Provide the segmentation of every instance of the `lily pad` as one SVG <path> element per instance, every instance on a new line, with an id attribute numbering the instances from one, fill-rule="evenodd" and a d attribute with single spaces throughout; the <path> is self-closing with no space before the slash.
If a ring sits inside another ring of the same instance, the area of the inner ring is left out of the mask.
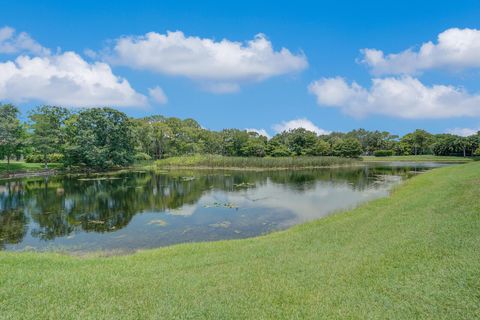
<path id="1" fill-rule="evenodd" d="M 225 208 L 234 209 L 238 209 L 239 207 L 232 203 L 225 203 L 213 202 L 215 203 L 211 204 L 204 205 L 204 208 Z"/>
<path id="2" fill-rule="evenodd" d="M 99 177 L 97 178 L 79 178 L 78 181 L 97 181 L 114 180 L 119 180 L 123 178 L 115 177 Z"/>
<path id="3" fill-rule="evenodd" d="M 91 220 L 89 221 L 88 222 L 88 223 L 95 224 L 105 224 L 105 221 L 97 220 Z"/>
<path id="4" fill-rule="evenodd" d="M 231 226 L 231 222 L 229 221 L 221 221 L 223 222 L 214 223 L 216 224 L 212 224 L 208 225 L 211 227 L 218 228 L 229 228 Z"/>
<path id="5" fill-rule="evenodd" d="M 155 219 L 157 220 L 152 220 L 147 223 L 148 225 L 152 225 L 165 226 L 167 225 L 167 222 L 161 219 Z"/>

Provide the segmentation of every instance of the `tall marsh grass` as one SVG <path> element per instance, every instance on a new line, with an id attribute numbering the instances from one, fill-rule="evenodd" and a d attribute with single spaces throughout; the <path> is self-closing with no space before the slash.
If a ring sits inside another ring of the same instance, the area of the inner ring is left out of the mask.
<path id="1" fill-rule="evenodd" d="M 216 155 L 196 155 L 192 156 L 174 157 L 160 160 L 156 162 L 158 167 L 195 167 L 218 168 L 258 168 L 262 169 L 275 168 L 283 168 L 287 169 L 294 168 L 305 168 L 324 167 L 350 165 L 356 163 L 358 160 L 346 158 L 321 156 L 283 157 L 267 157 L 263 158 L 257 157 L 227 157 Z"/>

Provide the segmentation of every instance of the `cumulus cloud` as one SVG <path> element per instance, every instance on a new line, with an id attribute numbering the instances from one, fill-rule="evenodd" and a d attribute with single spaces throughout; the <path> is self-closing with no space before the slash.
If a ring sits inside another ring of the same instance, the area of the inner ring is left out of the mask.
<path id="1" fill-rule="evenodd" d="M 37 55 L 50 55 L 50 50 L 42 46 L 36 41 L 32 39 L 30 35 L 24 32 L 18 33 L 11 27 L 6 26 L 1 28 L 0 29 L 0 53 L 5 54 L 27 53 L 31 53 Z"/>
<path id="2" fill-rule="evenodd" d="M 153 88 L 150 88 L 149 91 L 149 95 L 152 100 L 157 103 L 162 104 L 166 104 L 168 101 L 168 99 L 165 93 L 162 88 L 161 88 L 157 86 Z"/>
<path id="3" fill-rule="evenodd" d="M 202 83 L 207 83 L 203 87 L 210 91 L 223 93 L 238 91 L 240 83 L 252 81 L 261 81 L 271 77 L 297 72 L 306 68 L 308 64 L 304 54 L 294 54 L 285 48 L 275 51 L 271 43 L 263 34 L 259 34 L 251 40 L 244 43 L 227 40 L 216 41 L 211 39 L 189 36 L 185 36 L 181 31 L 162 33 L 151 32 L 141 36 L 130 36 L 117 39 L 112 48 L 108 49 L 104 59 L 116 65 L 122 65 L 137 69 L 147 70 L 162 74 L 177 76 L 183 76 Z"/>
<path id="4" fill-rule="evenodd" d="M 365 49 L 361 50 L 363 56 L 361 61 L 371 68 L 372 73 L 377 75 L 388 74 L 413 74 L 425 70 L 439 68 L 453 69 L 480 68 L 480 30 L 474 29 L 467 29 L 452 28 L 446 30 L 438 35 L 437 44 L 430 41 L 422 44 L 418 51 L 412 49 L 408 49 L 399 53 L 394 53 L 385 55 L 383 51 L 375 49 Z"/>
<path id="5" fill-rule="evenodd" d="M 274 131 L 278 133 L 280 133 L 284 131 L 287 131 L 298 128 L 303 128 L 310 131 L 314 132 L 318 135 L 325 135 L 331 133 L 331 132 L 318 127 L 313 123 L 309 120 L 305 118 L 298 118 L 300 119 L 296 119 L 288 121 L 284 121 L 280 123 L 273 126 Z"/>
<path id="6" fill-rule="evenodd" d="M 37 101 L 70 107 L 115 106 L 146 106 L 147 98 L 143 95 L 138 93 L 132 88 L 127 80 L 113 74 L 109 65 L 101 62 L 89 63 L 73 51 L 59 54 L 40 57 L 19 56 L 13 61 L 0 62 L 0 100 L 10 100 L 16 102 Z"/>
<path id="7" fill-rule="evenodd" d="M 477 134 L 477 132 L 480 132 L 480 127 L 478 128 L 455 128 L 447 129 L 446 132 L 452 134 L 465 137 L 471 136 Z"/>
<path id="8" fill-rule="evenodd" d="M 246 128 L 248 129 L 244 129 L 248 132 L 254 132 L 262 136 L 264 136 L 268 138 L 269 140 L 271 137 L 265 129 L 260 129 L 250 128 Z"/>
<path id="9" fill-rule="evenodd" d="M 441 85 L 426 86 L 417 79 L 409 76 L 404 76 L 399 78 L 377 78 L 372 80 L 372 85 L 368 90 L 354 82 L 350 84 L 344 79 L 339 77 L 333 78 L 324 78 L 310 84 L 309 91 L 316 96 L 319 105 L 339 108 L 346 114 L 358 117 L 362 117 L 371 114 L 377 114 L 409 119 L 424 118 L 439 118 L 480 116 L 480 94 L 469 94 L 465 89 L 453 86 Z"/>

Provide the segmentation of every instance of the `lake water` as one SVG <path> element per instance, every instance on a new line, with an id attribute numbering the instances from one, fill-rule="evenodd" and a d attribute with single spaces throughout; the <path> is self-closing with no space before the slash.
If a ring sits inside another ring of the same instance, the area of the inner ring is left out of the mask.
<path id="1" fill-rule="evenodd" d="M 357 167 L 308 170 L 259 172 L 249 171 L 133 171 L 97 176 L 59 176 L 0 181 L 0 250 L 27 250 L 104 251 L 127 251 L 164 246 L 179 243 L 251 237 L 287 228 L 293 225 L 328 215 L 343 209 L 352 208 L 363 202 L 388 195 L 389 191 L 403 180 L 426 170 L 443 165 L 432 163 L 415 164 L 409 163 L 391 163 L 387 164 L 367 164 Z"/>

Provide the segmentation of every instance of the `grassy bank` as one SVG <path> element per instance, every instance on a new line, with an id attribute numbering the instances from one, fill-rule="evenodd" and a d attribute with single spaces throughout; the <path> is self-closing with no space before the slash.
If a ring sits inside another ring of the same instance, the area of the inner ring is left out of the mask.
<path id="1" fill-rule="evenodd" d="M 432 170 L 408 181 L 389 197 L 371 202 L 358 208 L 263 237 L 243 240 L 181 245 L 138 253 L 130 256 L 80 258 L 57 254 L 21 253 L 0 253 L 0 318 L 35 319 L 58 318 L 65 319 L 104 318 L 119 319 L 200 318 L 223 319 L 335 318 L 420 319 L 472 319 L 480 317 L 480 179 L 480 162 Z"/>
<path id="2" fill-rule="evenodd" d="M 411 155 L 407 156 L 389 156 L 385 157 L 365 156 L 361 157 L 363 161 L 372 162 L 391 162 L 395 161 L 416 162 L 440 162 L 459 163 L 463 163 L 473 161 L 473 158 L 467 157 L 444 156 L 424 155 Z"/>
<path id="3" fill-rule="evenodd" d="M 195 156 L 173 157 L 157 161 L 157 166 L 162 167 L 179 167 L 202 168 L 239 168 L 246 169 L 250 168 L 257 169 L 284 168 L 283 169 L 324 167 L 348 165 L 355 163 L 357 160 L 345 158 L 333 157 L 309 157 L 305 156 L 299 157 L 266 157 L 262 158 L 258 157 L 227 157 L 216 155 L 193 155 Z"/>
<path id="4" fill-rule="evenodd" d="M 40 163 L 27 163 L 23 161 L 11 161 L 9 166 L 6 161 L 0 161 L 0 175 L 3 174 L 17 172 L 32 172 L 44 170 L 44 164 Z M 63 164 L 56 163 L 52 163 L 50 164 L 49 165 L 49 169 L 56 169 L 60 168 Z"/>

